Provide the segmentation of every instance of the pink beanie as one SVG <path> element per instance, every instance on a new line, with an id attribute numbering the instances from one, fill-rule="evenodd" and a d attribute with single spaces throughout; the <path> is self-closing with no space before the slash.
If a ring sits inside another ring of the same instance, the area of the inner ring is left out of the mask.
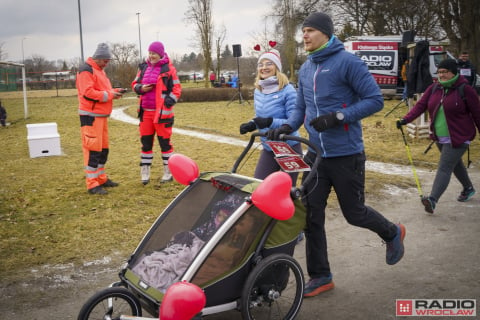
<path id="1" fill-rule="evenodd" d="M 281 62 L 280 53 L 276 50 L 275 49 L 271 49 L 270 51 L 264 53 L 259 57 L 258 62 L 259 62 L 263 59 L 267 59 L 273 62 L 281 73 L 282 69 L 282 66 Z"/>
<path id="2" fill-rule="evenodd" d="M 165 52 L 164 51 L 164 46 L 161 42 L 157 41 L 156 42 L 152 42 L 149 47 L 148 50 L 149 51 L 157 53 L 160 57 L 163 57 Z"/>

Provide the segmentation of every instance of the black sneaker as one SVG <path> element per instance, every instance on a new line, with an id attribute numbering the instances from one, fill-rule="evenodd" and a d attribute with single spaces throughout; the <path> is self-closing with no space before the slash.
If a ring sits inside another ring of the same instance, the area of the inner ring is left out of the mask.
<path id="1" fill-rule="evenodd" d="M 118 183 L 117 183 L 109 179 L 107 179 L 107 181 L 103 184 L 100 186 L 105 187 L 116 187 L 120 184 Z"/>
<path id="2" fill-rule="evenodd" d="M 424 206 L 426 212 L 433 214 L 436 205 L 436 201 L 431 197 L 423 197 L 422 196 L 421 201 Z"/>
<path id="3" fill-rule="evenodd" d="M 471 187 L 464 189 L 460 194 L 457 199 L 457 201 L 461 202 L 465 202 L 469 200 L 475 193 L 475 189 L 471 186 Z"/>
<path id="4" fill-rule="evenodd" d="M 93 194 L 97 194 L 104 195 L 109 193 L 101 186 L 96 186 L 96 187 L 89 189 L 88 188 L 88 193 Z"/>
<path id="5" fill-rule="evenodd" d="M 395 237 L 390 241 L 386 243 L 386 263 L 390 265 L 394 265 L 400 261 L 404 255 L 404 246 L 403 242 L 406 234 L 406 230 L 405 226 L 401 224 L 397 224 L 397 233 Z"/>

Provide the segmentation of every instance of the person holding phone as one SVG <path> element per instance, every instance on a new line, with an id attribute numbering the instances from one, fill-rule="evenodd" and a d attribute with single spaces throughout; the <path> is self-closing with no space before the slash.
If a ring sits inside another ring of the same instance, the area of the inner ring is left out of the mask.
<path id="1" fill-rule="evenodd" d="M 121 98 L 123 95 L 122 89 L 118 88 L 114 89 L 104 70 L 112 58 L 112 56 L 109 46 L 105 43 L 100 43 L 92 57 L 90 57 L 80 66 L 76 81 L 76 85 L 78 92 L 80 122 L 81 126 L 82 147 L 84 159 L 84 168 L 88 193 L 103 195 L 109 193 L 104 189 L 118 186 L 119 184 L 109 179 L 105 172 L 105 165 L 107 161 L 109 152 L 108 119 L 112 111 L 113 105 L 113 100 Z"/>
<path id="2" fill-rule="evenodd" d="M 140 165 L 141 169 L 141 182 L 145 185 L 149 183 L 150 179 L 150 170 L 153 160 L 153 146 L 155 135 L 157 135 L 161 150 L 164 169 L 164 174 L 160 182 L 165 182 L 173 180 L 168 167 L 168 161 L 174 150 L 170 140 L 172 132 L 174 120 L 173 106 L 177 103 L 181 94 L 181 86 L 175 69 L 164 49 L 163 43 L 157 41 L 150 44 L 148 57 L 144 63 L 140 64 L 136 77 L 132 83 L 132 88 L 139 96 L 139 103 L 138 114 L 140 121 L 139 127 L 141 144 L 142 144 Z"/>

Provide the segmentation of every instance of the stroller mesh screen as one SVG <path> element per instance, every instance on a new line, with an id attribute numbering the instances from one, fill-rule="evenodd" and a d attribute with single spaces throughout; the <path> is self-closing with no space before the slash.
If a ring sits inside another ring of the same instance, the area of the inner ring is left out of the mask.
<path id="1" fill-rule="evenodd" d="M 203 246 L 213 235 L 218 229 L 243 202 L 248 194 L 236 188 L 226 189 L 217 187 L 209 181 L 200 180 L 185 190 L 161 215 L 149 231 L 129 262 L 131 269 L 142 281 L 164 293 L 171 284 L 178 281 Z"/>

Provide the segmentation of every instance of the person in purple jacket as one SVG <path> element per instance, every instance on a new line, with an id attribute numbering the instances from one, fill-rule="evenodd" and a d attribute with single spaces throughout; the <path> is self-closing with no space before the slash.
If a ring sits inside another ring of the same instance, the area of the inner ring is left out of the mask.
<path id="1" fill-rule="evenodd" d="M 361 120 L 383 109 L 383 98 L 379 88 L 365 63 L 358 57 L 346 51 L 342 42 L 333 34 L 334 28 L 330 15 L 320 12 L 316 12 L 309 15 L 304 21 L 302 27 L 304 47 L 308 54 L 307 61 L 300 67 L 296 106 L 284 125 L 267 133 L 267 137 L 275 139 L 281 134 L 286 134 L 298 129 L 303 123 L 308 133 L 309 141 L 318 147 L 322 159 L 313 179 L 306 185 L 302 199 L 307 210 L 306 247 L 307 269 L 310 280 L 305 284 L 304 297 L 312 297 L 334 288 L 328 257 L 325 227 L 325 211 L 330 193 L 334 189 L 342 212 L 348 223 L 373 231 L 386 243 L 386 264 L 393 265 L 398 263 L 404 255 L 403 240 L 407 231 L 402 224 L 394 224 L 374 209 L 365 205 L 365 157 Z M 305 161 L 311 164 L 318 155 L 310 147 L 305 157 Z"/>
<path id="2" fill-rule="evenodd" d="M 455 59 L 445 59 L 438 64 L 438 82 L 430 85 L 417 103 L 404 117 L 397 121 L 397 127 L 410 123 L 426 111 L 428 111 L 430 119 L 430 138 L 435 141 L 440 153 L 440 157 L 430 196 L 422 196 L 421 200 L 426 212 L 433 214 L 437 203 L 449 184 L 452 172 L 460 183 L 463 189 L 457 199 L 460 203 L 467 201 L 476 193 L 466 168 L 462 161 L 462 157 L 469 145 L 476 135 L 476 129 L 480 130 L 480 104 L 477 94 L 473 88 L 467 85 L 468 81 L 458 73 L 458 67 Z M 463 99 L 461 92 L 463 86 Z"/>

